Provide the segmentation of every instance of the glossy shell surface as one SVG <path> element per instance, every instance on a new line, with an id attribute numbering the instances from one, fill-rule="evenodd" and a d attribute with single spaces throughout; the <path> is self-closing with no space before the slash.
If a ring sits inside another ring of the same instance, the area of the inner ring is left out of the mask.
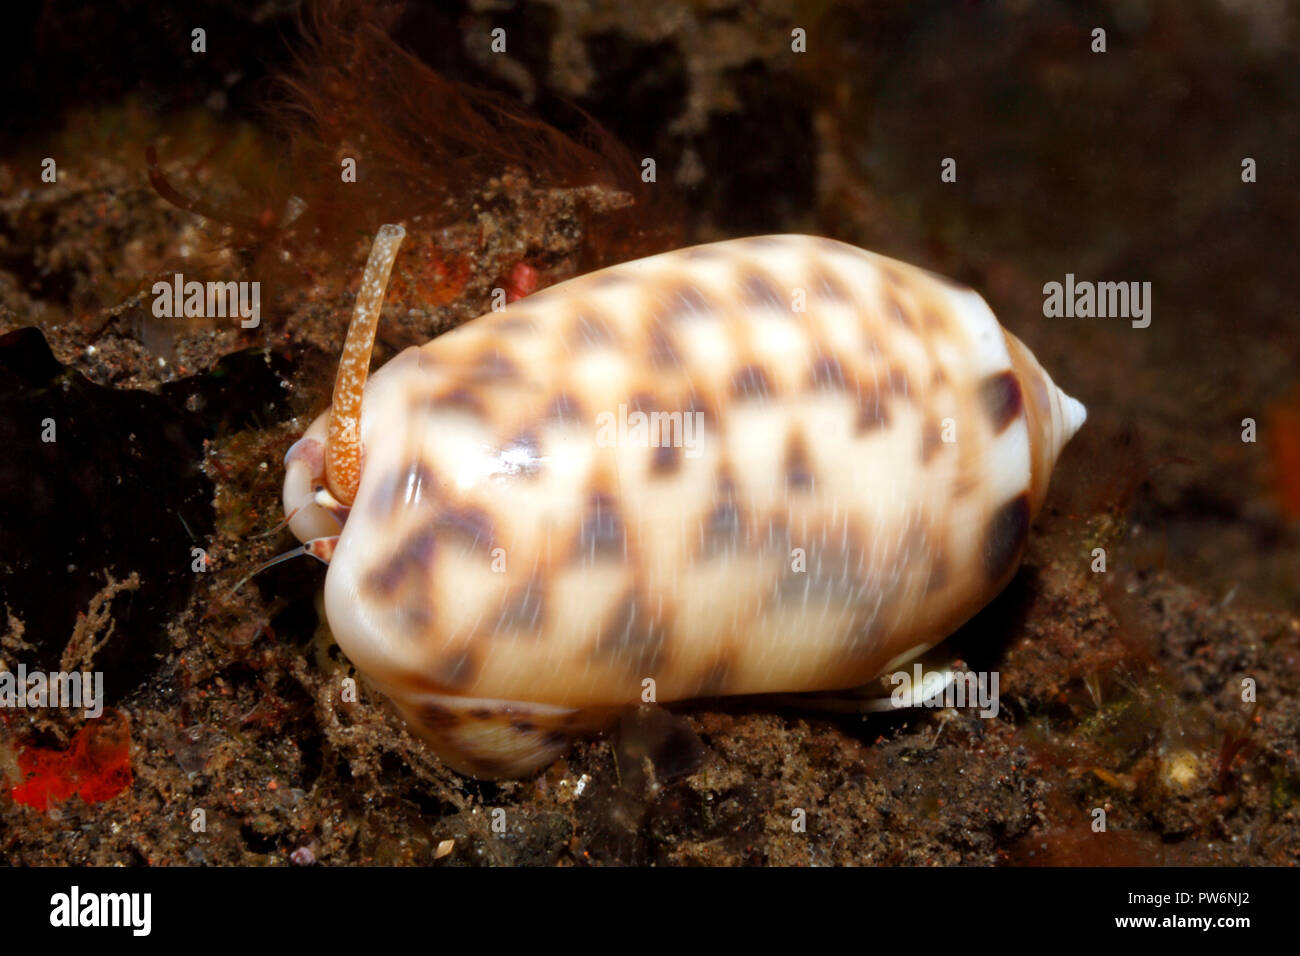
<path id="1" fill-rule="evenodd" d="M 329 624 L 345 653 L 458 768 L 483 775 L 518 774 L 552 757 L 572 733 L 640 700 L 648 685 L 659 702 L 700 696 L 822 690 L 860 685 L 938 642 L 994 596 L 1013 575 L 1060 449 L 1084 421 L 1083 407 L 1058 389 L 1024 346 L 1001 327 L 979 294 L 924 271 L 826 238 L 774 235 L 705 245 L 630 262 L 561 283 L 400 354 L 372 376 L 363 393 L 361 481 L 328 568 L 325 601 Z M 318 508 L 295 514 L 292 529 L 303 540 L 339 531 Z M 285 505 L 310 477 L 290 464 Z M 324 443 L 326 412 L 305 436 Z"/>

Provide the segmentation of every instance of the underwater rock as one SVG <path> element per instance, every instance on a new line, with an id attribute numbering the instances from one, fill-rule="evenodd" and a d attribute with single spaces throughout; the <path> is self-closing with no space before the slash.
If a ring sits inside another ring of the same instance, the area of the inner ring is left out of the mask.
<path id="1" fill-rule="evenodd" d="M 212 485 L 200 468 L 208 424 L 168 399 L 147 392 L 102 387 L 58 363 L 39 330 L 25 327 L 0 336 L 0 446 L 7 450 L 0 462 L 0 606 L 6 610 L 6 631 L 16 618 L 24 624 L 23 639 L 35 648 L 23 656 L 29 666 L 55 668 L 79 618 L 110 576 L 119 580 L 138 573 L 140 589 L 116 598 L 111 606 L 112 636 L 94 658 L 94 668 L 104 672 L 107 700 L 118 700 L 154 668 L 154 655 L 165 646 L 165 624 L 185 604 L 196 577 L 192 548 L 203 548 L 213 526 Z"/>

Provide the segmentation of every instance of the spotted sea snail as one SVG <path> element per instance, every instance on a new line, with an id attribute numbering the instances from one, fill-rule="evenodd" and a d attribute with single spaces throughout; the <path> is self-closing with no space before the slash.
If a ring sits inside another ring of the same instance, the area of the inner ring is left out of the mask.
<path id="1" fill-rule="evenodd" d="M 1059 453 L 1085 420 L 1085 407 L 1059 390 L 1022 342 L 1001 327 L 979 294 L 917 268 L 827 238 L 781 235 L 717 242 L 629 262 L 563 282 L 401 353 L 366 380 L 385 286 L 405 230 L 384 225 L 371 248 L 331 404 L 287 454 L 283 499 L 292 532 L 329 565 L 324 589 L 328 625 L 348 658 L 454 769 L 480 777 L 521 776 L 557 757 L 574 734 L 597 728 L 650 692 L 660 702 L 703 696 L 825 690 L 857 686 L 908 661 L 944 638 L 1005 587 L 1015 570 Z"/>

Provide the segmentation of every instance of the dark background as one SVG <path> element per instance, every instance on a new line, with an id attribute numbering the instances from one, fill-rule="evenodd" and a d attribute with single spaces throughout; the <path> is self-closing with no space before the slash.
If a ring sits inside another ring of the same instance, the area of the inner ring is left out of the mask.
<path id="1" fill-rule="evenodd" d="M 197 585 L 178 554 L 205 543 L 231 575 L 274 552 L 242 541 L 274 524 L 277 456 L 321 397 L 341 326 L 327 308 L 344 290 L 284 283 L 282 316 L 259 337 L 152 328 L 129 302 L 198 226 L 148 188 L 143 147 L 161 141 L 179 158 L 170 169 L 189 194 L 249 198 L 221 181 L 175 172 L 210 142 L 236 181 L 294 138 L 276 107 L 301 46 L 299 4 L 32 4 L 11 13 L 0 51 L 4 80 L 0 144 L 0 330 L 39 328 L 0 341 L 3 447 L 21 448 L 30 419 L 53 410 L 73 423 L 55 459 L 22 452 L 0 465 L 0 596 L 48 663 L 104 579 L 139 572 L 145 584 L 113 602 L 119 633 L 105 649 L 114 702 L 130 712 L 138 738 L 134 801 L 157 810 L 226 793 L 260 773 L 276 773 L 307 810 L 262 792 L 263 804 L 229 811 L 224 839 L 204 849 L 159 826 L 56 850 L 11 803 L 10 860 L 279 861 L 300 845 L 340 861 L 428 862 L 428 847 L 448 832 L 474 845 L 473 802 L 497 800 L 539 820 L 498 862 L 1222 862 L 1296 862 L 1297 623 L 1300 606 L 1300 311 L 1296 295 L 1300 202 L 1300 13 L 1293 4 L 1201 0 L 1064 2 L 680 3 L 578 7 L 555 0 L 485 10 L 471 3 L 385 7 L 381 20 L 398 43 L 448 79 L 495 92 L 575 138 L 589 135 L 578 106 L 636 157 L 656 158 L 663 224 L 684 243 L 773 231 L 826 234 L 936 270 L 975 287 L 1066 390 L 1089 406 L 1089 422 L 1062 459 L 1023 574 L 954 645 L 969 660 L 999 665 L 1018 689 L 1014 727 L 976 728 L 961 718 L 940 737 L 935 716 L 871 723 L 727 704 L 682 712 L 705 745 L 712 783 L 679 771 L 671 788 L 630 792 L 610 772 L 619 740 L 677 741 L 678 730 L 636 730 L 580 747 L 543 788 L 465 784 L 386 730 L 377 709 L 348 736 L 320 727 L 313 639 L 319 571 L 305 563 L 263 575 L 244 607 L 215 611 L 219 588 Z M 583 214 L 559 214 L 560 230 L 493 206 L 511 242 L 478 254 L 467 289 L 490 286 L 522 256 L 553 282 L 576 268 L 566 232 L 593 234 Z M 1071 273 L 1084 280 L 1152 282 L 1151 328 L 1116 319 L 1044 318 L 1042 286 Z M 472 294 L 432 310 L 379 348 L 388 353 L 483 311 Z M 829 823 L 798 845 L 762 815 L 789 800 L 813 800 Z M 1079 837 L 1082 815 L 1101 802 L 1116 807 L 1127 835 L 1101 852 Z M 244 267 L 263 260 L 252 239 L 206 225 Z M 1255 675 L 1271 697 L 1245 714 L 1235 692 L 1241 674 Z M 561 778 L 595 777 L 587 804 L 558 802 Z M 54 154 L 69 180 L 41 193 L 38 161 Z M 475 53 L 495 26 L 508 30 L 508 60 Z M 1112 569 L 1102 584 L 1084 573 L 1094 546 L 1107 547 Z M 358 836 L 367 813 L 386 813 L 393 840 Z M 1175 783 L 1182 753 L 1194 754 L 1192 784 Z M 790 52 L 791 28 L 808 30 L 808 53 Z M 192 27 L 207 29 L 207 54 L 190 53 Z M 80 808 L 94 834 L 108 826 L 97 807 Z M 36 727 L 34 741 L 66 745 L 57 728 Z M 942 158 L 957 159 L 957 183 L 939 181 Z M 1242 158 L 1256 159 L 1258 182 L 1241 182 Z M 1107 53 L 1089 50 L 1096 27 L 1106 30 Z M 1258 442 L 1241 442 L 1245 418 L 1257 422 Z M 197 693 L 230 697 L 228 714 Z"/>

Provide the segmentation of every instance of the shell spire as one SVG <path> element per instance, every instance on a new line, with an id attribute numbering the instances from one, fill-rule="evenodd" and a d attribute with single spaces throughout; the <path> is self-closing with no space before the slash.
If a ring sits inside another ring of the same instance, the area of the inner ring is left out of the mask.
<path id="1" fill-rule="evenodd" d="M 1079 401 L 1057 388 L 1057 393 L 1062 404 L 1063 424 L 1062 430 L 1063 438 L 1062 445 L 1068 442 L 1079 430 L 1085 422 L 1087 417 L 1086 407 Z"/>
<path id="2" fill-rule="evenodd" d="M 1060 389 L 1026 346 L 1015 335 L 1003 329 L 1014 370 L 1021 383 L 1025 397 L 1025 409 L 1031 437 L 1031 473 L 1030 494 L 1032 514 L 1037 514 L 1045 499 L 1052 471 L 1063 448 L 1080 429 L 1086 420 L 1087 412 L 1083 404 Z"/>

